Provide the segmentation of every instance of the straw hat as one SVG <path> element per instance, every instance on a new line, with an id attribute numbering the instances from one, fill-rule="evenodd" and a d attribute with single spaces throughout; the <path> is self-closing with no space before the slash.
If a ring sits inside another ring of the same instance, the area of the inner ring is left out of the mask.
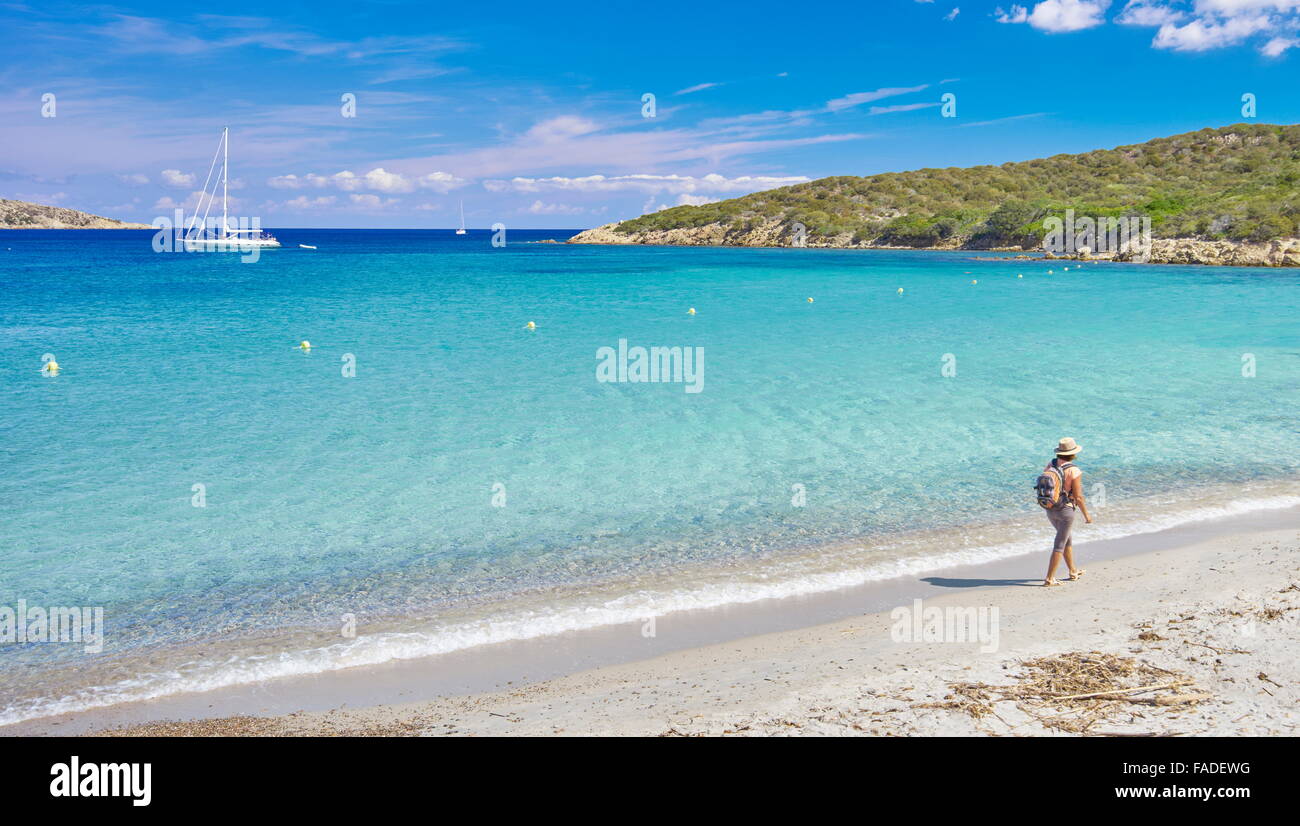
<path id="1" fill-rule="evenodd" d="M 1055 450 L 1056 455 L 1060 456 L 1067 455 L 1074 455 L 1078 453 L 1082 450 L 1081 446 L 1077 444 L 1073 438 L 1066 437 L 1061 439 Z"/>

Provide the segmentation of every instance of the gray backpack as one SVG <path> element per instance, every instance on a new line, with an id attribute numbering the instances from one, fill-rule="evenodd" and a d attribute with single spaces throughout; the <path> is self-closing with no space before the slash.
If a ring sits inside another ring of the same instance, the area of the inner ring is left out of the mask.
<path id="1" fill-rule="evenodd" d="M 1074 465 L 1070 462 L 1066 462 L 1058 466 L 1057 460 L 1053 460 L 1037 478 L 1034 486 L 1038 504 L 1045 509 L 1053 509 L 1072 503 L 1068 489 L 1065 471 Z"/>

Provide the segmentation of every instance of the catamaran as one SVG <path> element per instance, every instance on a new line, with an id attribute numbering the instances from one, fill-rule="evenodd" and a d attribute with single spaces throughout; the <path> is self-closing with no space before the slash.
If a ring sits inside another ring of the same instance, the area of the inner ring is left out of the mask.
<path id="1" fill-rule="evenodd" d="M 266 248 L 276 248 L 281 246 L 276 238 L 260 229 L 246 228 L 230 228 L 228 221 L 228 186 L 229 128 L 225 127 L 211 165 L 202 194 L 184 234 L 184 242 L 188 250 L 237 251 L 246 251 L 253 247 Z M 214 228 L 208 227 L 208 216 L 215 202 L 216 184 L 212 179 L 218 155 L 222 158 L 222 169 L 219 181 L 222 192 L 222 212 L 220 224 Z M 212 192 L 208 191 L 208 184 L 212 182 Z M 202 212 L 201 222 L 199 218 L 200 208 Z"/>
<path id="2" fill-rule="evenodd" d="M 463 205 L 463 199 L 460 203 L 460 228 L 456 230 L 455 235 L 465 235 L 466 233 Z"/>

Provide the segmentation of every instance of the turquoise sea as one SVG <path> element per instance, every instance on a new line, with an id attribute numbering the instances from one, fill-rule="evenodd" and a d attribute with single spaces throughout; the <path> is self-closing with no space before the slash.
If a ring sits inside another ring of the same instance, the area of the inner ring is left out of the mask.
<path id="1" fill-rule="evenodd" d="M 103 652 L 87 654 L 80 645 L 0 643 L 0 724 L 59 711 L 456 650 L 697 608 L 801 594 L 1044 549 L 1048 534 L 1030 487 L 1059 436 L 1074 436 L 1099 518 L 1090 536 L 1117 536 L 1230 513 L 1299 504 L 1300 278 L 1298 271 L 1002 260 L 980 253 L 572 246 L 535 242 L 569 237 L 573 231 L 512 231 L 497 249 L 489 232 L 282 230 L 284 246 L 246 264 L 234 253 L 153 253 L 150 231 L 0 231 L 0 606 L 100 606 L 106 622 Z M 698 393 L 681 383 L 598 382 L 597 352 L 626 345 L 704 349 Z M 56 377 L 39 371 L 47 353 L 63 367 Z"/>

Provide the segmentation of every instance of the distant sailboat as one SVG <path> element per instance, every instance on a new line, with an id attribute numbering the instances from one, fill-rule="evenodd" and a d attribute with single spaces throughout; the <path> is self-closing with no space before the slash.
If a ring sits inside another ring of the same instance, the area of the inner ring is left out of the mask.
<path id="1" fill-rule="evenodd" d="M 225 127 L 216 153 L 222 154 L 222 169 L 220 181 L 222 192 L 222 215 L 220 225 L 214 229 L 208 228 L 208 214 L 215 200 L 216 182 L 213 182 L 212 192 L 208 193 L 208 184 L 211 180 L 216 161 L 215 154 L 203 191 L 184 236 L 185 247 L 190 250 L 245 251 L 253 247 L 268 248 L 280 247 L 278 240 L 260 229 L 231 229 L 228 223 L 228 185 L 229 129 Z M 204 209 L 201 222 L 196 222 L 200 208 Z"/>
<path id="2" fill-rule="evenodd" d="M 463 205 L 463 199 L 460 203 L 460 228 L 456 230 L 455 235 L 465 235 L 466 233 Z"/>

